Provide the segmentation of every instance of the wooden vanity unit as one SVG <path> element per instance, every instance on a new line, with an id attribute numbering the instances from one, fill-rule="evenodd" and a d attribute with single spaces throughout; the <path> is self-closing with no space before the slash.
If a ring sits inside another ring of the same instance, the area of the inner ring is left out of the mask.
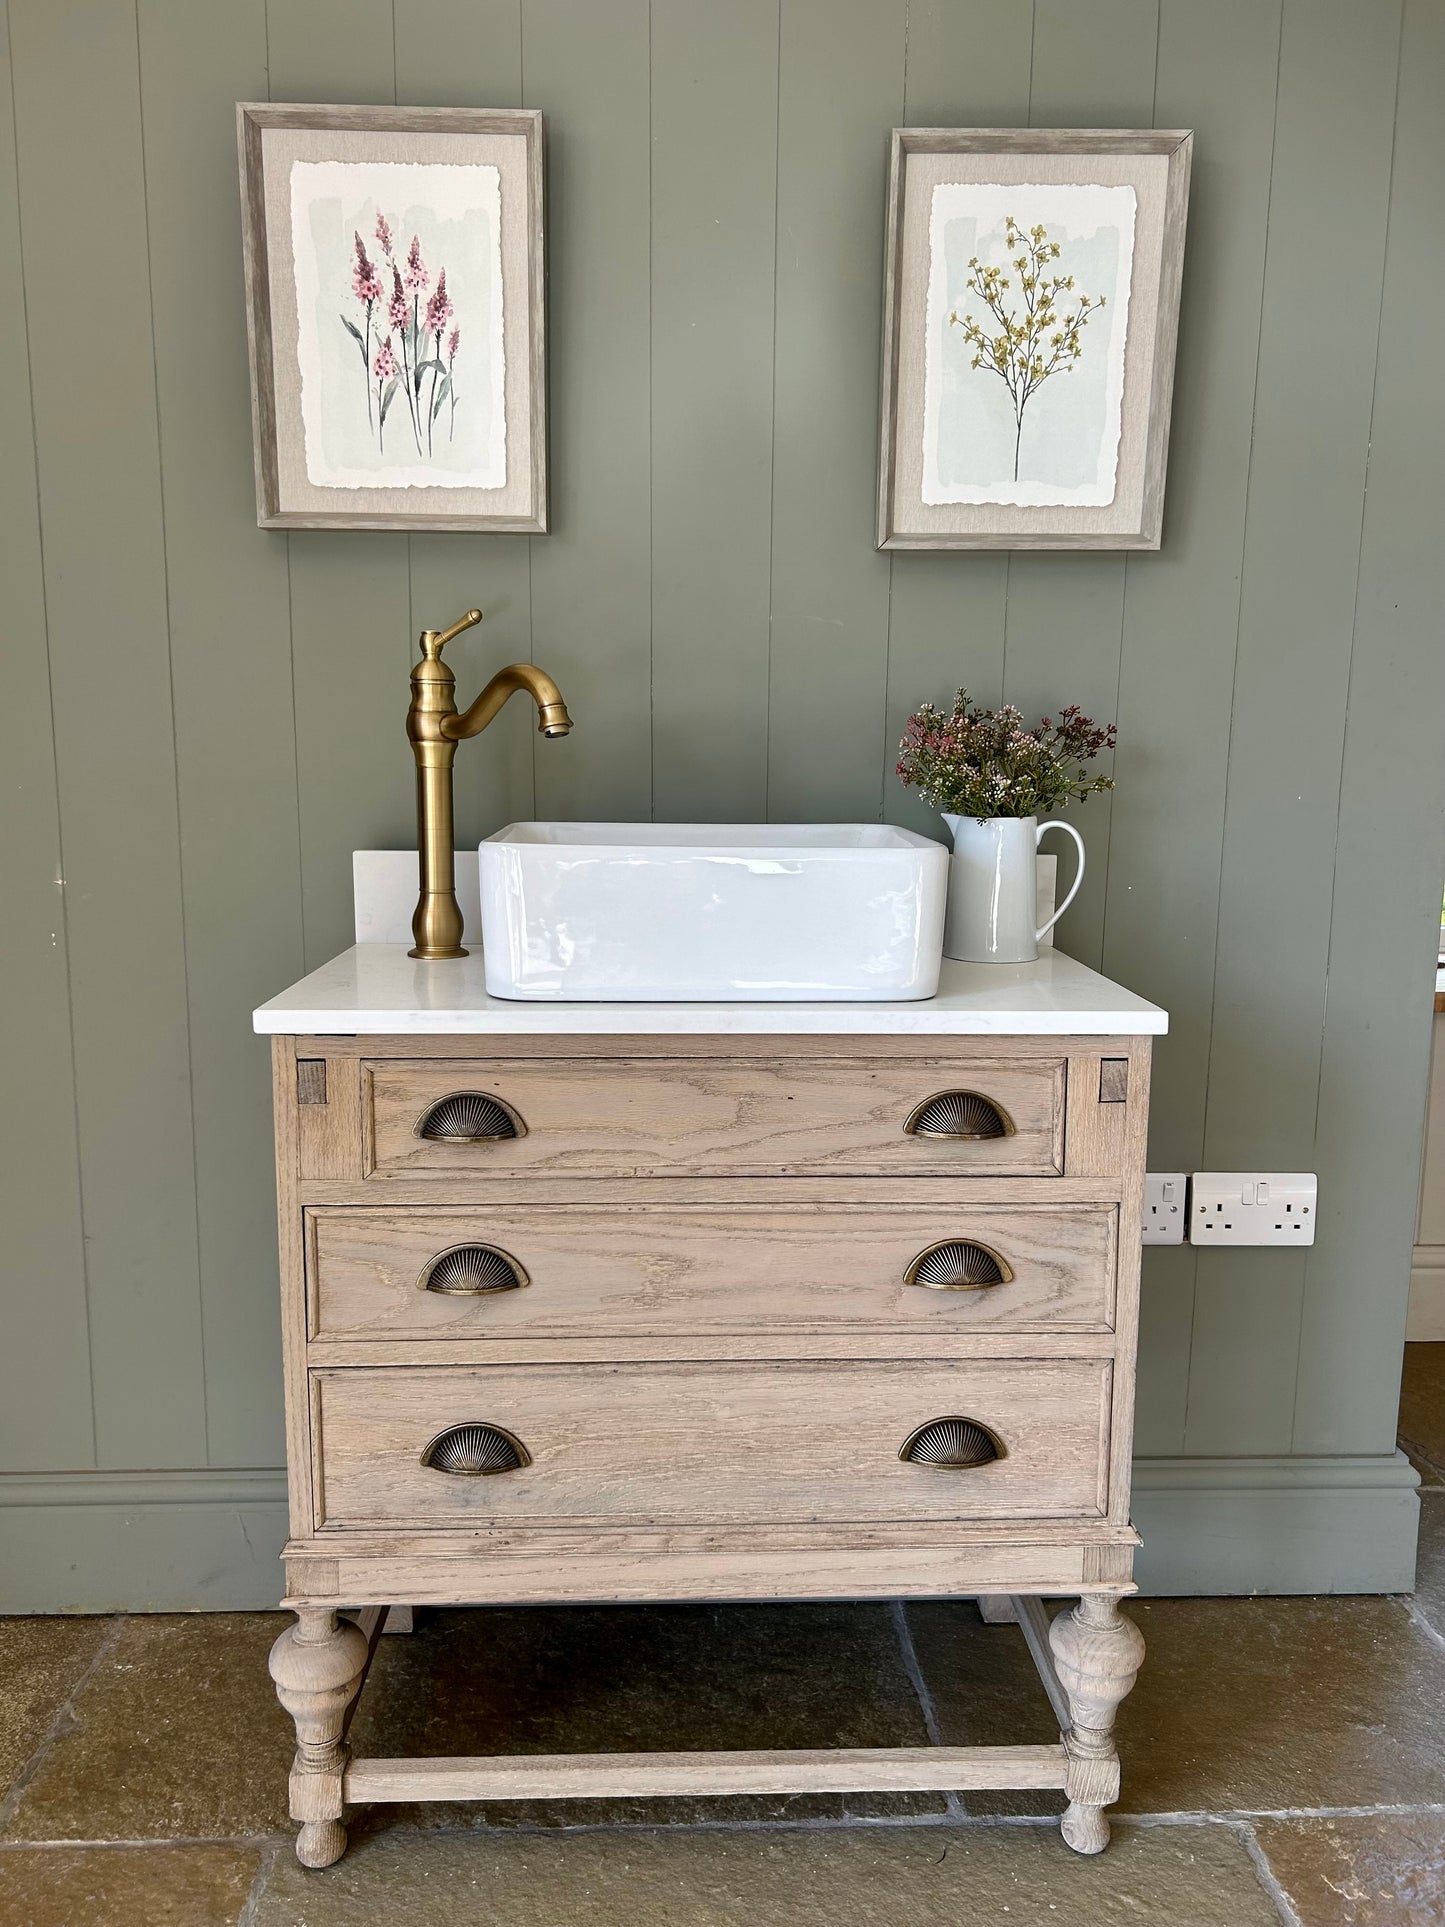
<path id="1" fill-rule="evenodd" d="M 415 964 L 398 945 L 360 945 L 256 1014 L 273 1037 L 291 1513 L 286 1602 L 297 1617 L 273 1649 L 272 1674 L 299 1736 L 290 1797 L 304 1863 L 324 1867 L 344 1852 L 346 1804 L 387 1800 L 1045 1787 L 1067 1792 L 1064 1838 L 1082 1853 L 1103 1848 L 1120 1775 L 1110 1727 L 1144 1650 L 1118 1601 L 1133 1589 L 1129 1487 L 1150 1042 L 1165 1014 L 1057 953 L 1029 966 L 946 965 L 940 996 L 923 1005 L 511 1005 L 485 996 L 479 958 Z M 1058 1744 L 1030 1746 L 389 1760 L 350 1757 L 345 1731 L 387 1608 L 439 1604 L 881 1598 L 974 1595 L 990 1618 L 1018 1619 L 1061 1723 Z M 1043 1596 L 1077 1600 L 1050 1623 Z"/>

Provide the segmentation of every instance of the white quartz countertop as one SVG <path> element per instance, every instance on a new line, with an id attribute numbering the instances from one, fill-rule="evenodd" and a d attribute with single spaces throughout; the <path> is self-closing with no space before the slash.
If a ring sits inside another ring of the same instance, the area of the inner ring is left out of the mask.
<path id="1" fill-rule="evenodd" d="M 427 962 L 410 959 L 404 944 L 364 943 L 352 947 L 254 1011 L 254 1029 L 261 1034 L 342 1035 L 555 1035 L 559 1034 L 896 1035 L 1126 1035 L 1163 1034 L 1168 1026 L 1167 1012 L 1057 951 L 1046 951 L 1032 964 L 982 965 L 944 960 L 939 993 L 929 1000 L 902 1002 L 663 1003 L 508 1001 L 486 993 L 480 949 L 462 959 Z"/>

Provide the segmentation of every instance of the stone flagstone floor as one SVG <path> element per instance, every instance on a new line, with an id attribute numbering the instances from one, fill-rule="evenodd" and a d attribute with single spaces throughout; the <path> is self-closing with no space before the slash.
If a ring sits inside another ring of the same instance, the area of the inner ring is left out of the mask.
<path id="1" fill-rule="evenodd" d="M 1050 1795 L 884 1796 L 535 1803 L 381 1809 L 355 1818 L 347 1858 L 319 1875 L 296 1866 L 284 1804 L 291 1729 L 273 1700 L 264 1656 L 283 1618 L 268 1614 L 0 1620 L 0 1927 L 664 1927 L 1337 1927 L 1441 1927 L 1445 1920 L 1445 1345 L 1408 1347 L 1401 1439 L 1422 1473 L 1419 1591 L 1409 1598 L 1138 1601 L 1150 1657 L 1119 1722 L 1125 1781 L 1111 1850 L 1084 1862 L 1061 1845 Z M 1016 1627 L 984 1627 L 970 1601 L 950 1604 L 447 1612 L 425 1616 L 414 1635 L 383 1640 L 353 1733 L 359 1749 L 375 1753 L 983 1743 L 1055 1737 Z"/>

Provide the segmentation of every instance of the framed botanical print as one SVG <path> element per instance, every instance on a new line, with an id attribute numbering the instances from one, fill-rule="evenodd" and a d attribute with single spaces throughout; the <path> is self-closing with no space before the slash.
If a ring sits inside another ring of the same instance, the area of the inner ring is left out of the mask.
<path id="1" fill-rule="evenodd" d="M 544 128 L 539 111 L 241 104 L 237 108 L 258 515 L 262 527 L 420 528 L 539 532 L 547 528 L 545 371 Z"/>
<path id="2" fill-rule="evenodd" d="M 878 539 L 881 548 L 1156 549 L 1160 544 L 1192 138 L 1187 131 L 893 130 L 885 266 Z"/>

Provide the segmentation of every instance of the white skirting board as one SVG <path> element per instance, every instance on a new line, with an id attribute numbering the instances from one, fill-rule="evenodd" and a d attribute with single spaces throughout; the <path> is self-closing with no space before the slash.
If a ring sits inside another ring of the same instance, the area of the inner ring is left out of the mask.
<path id="1" fill-rule="evenodd" d="M 274 1609 L 284 1588 L 278 1553 L 287 1533 L 284 1473 L 266 1469 L 128 1473 L 0 1474 L 0 1614 Z M 1401 1454 L 1334 1458 L 1139 1461 L 1136 1465 L 1134 1518 L 1145 1540 L 1135 1566 L 1141 1594 L 1157 1596 L 1378 1592 L 1406 1592 L 1412 1589 L 1419 1507 L 1415 1472 Z"/>

